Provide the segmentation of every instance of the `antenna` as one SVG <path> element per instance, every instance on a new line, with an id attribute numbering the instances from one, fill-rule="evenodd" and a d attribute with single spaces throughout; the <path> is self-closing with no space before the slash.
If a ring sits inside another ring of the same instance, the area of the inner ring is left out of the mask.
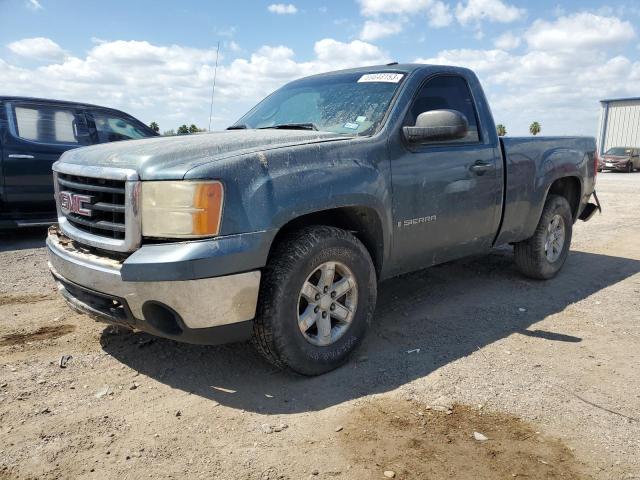
<path id="1" fill-rule="evenodd" d="M 217 73 L 218 63 L 220 47 L 220 41 L 218 41 L 217 44 L 216 58 L 215 65 L 213 81 L 211 95 L 210 113 L 209 120 L 209 124 L 208 131 L 211 132 L 211 127 L 213 111 L 213 105 Z"/>

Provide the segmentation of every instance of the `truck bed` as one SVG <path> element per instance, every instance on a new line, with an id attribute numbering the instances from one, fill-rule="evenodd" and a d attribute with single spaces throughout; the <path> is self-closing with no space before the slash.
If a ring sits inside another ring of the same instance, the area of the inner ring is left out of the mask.
<path id="1" fill-rule="evenodd" d="M 542 210 L 547 193 L 557 178 L 569 176 L 579 190 L 578 204 L 574 208 L 579 209 L 582 198 L 590 196 L 595 186 L 595 138 L 588 137 L 501 137 L 500 142 L 503 160 L 504 189 L 503 194 L 503 215 L 499 232 L 494 244 L 499 245 L 525 240 L 533 234 Z M 574 220 L 580 212 L 574 210 Z"/>

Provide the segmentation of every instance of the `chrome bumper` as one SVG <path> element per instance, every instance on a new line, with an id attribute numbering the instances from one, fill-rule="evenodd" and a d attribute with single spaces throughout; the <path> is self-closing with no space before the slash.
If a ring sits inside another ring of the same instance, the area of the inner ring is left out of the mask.
<path id="1" fill-rule="evenodd" d="M 84 309 L 81 298 L 73 298 L 72 289 L 66 290 L 64 284 L 71 284 L 92 292 L 123 300 L 137 323 L 144 324 L 147 320 L 143 311 L 152 312 L 145 305 L 159 305 L 166 306 L 177 314 L 187 329 L 202 329 L 232 324 L 253 319 L 255 314 L 261 275 L 259 270 L 226 276 L 183 281 L 131 282 L 123 280 L 120 272 L 122 264 L 116 260 L 95 255 L 76 249 L 71 242 L 50 231 L 46 242 L 48 250 L 49 266 L 52 273 L 59 282 L 59 288 L 64 290 L 63 295 L 72 307 L 104 321 L 104 316 L 96 314 L 95 309 L 88 305 Z"/>

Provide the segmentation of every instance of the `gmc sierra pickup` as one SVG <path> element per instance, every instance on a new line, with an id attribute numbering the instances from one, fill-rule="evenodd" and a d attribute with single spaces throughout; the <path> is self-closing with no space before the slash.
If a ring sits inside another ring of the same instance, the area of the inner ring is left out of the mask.
<path id="1" fill-rule="evenodd" d="M 498 138 L 490 109 L 478 79 L 469 69 L 442 66 L 393 64 L 321 74 L 289 83 L 266 98 L 226 131 L 185 137 L 160 138 L 108 144 L 67 151 L 53 167 L 59 227 L 51 227 L 47 240 L 50 268 L 62 294 L 72 308 L 100 320 L 191 343 L 212 344 L 252 338 L 259 351 L 275 365 L 306 375 L 322 374 L 342 364 L 362 340 L 373 316 L 379 280 L 509 244 L 514 246 L 516 264 L 524 275 L 538 279 L 552 278 L 562 267 L 569 251 L 574 221 L 589 219 L 599 207 L 595 194 L 596 150 L 594 138 L 572 137 Z"/>

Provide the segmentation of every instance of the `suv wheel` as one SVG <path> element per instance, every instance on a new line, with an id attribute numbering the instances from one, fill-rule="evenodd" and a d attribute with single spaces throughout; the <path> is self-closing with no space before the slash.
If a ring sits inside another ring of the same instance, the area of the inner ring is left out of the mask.
<path id="1" fill-rule="evenodd" d="M 263 274 L 258 310 L 254 324 L 253 342 L 265 358 L 278 367 L 306 375 L 318 375 L 334 369 L 344 363 L 362 340 L 372 320 L 377 295 L 376 274 L 370 255 L 362 243 L 349 232 L 333 227 L 315 226 L 305 228 L 289 236 L 277 245 Z"/>
<path id="2" fill-rule="evenodd" d="M 533 236 L 527 240 L 514 244 L 514 255 L 516 266 L 526 276 L 537 279 L 549 279 L 554 277 L 561 269 L 569 252 L 572 234 L 573 219 L 569 203 L 564 197 L 556 195 L 549 195 L 546 202 L 540 219 Z"/>

